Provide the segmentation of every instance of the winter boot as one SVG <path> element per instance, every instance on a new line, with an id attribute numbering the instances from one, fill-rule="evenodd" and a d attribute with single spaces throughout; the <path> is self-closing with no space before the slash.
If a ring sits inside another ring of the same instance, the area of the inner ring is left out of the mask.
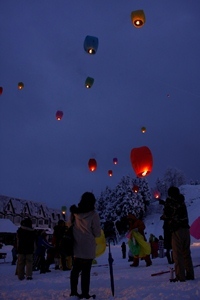
<path id="1" fill-rule="evenodd" d="M 147 267 L 152 265 L 152 261 L 151 260 L 150 255 L 148 255 L 145 257 L 146 267 Z"/>
<path id="2" fill-rule="evenodd" d="M 134 267 L 138 267 L 139 265 L 139 257 L 137 257 L 135 256 L 133 260 L 133 263 L 129 266 Z"/>

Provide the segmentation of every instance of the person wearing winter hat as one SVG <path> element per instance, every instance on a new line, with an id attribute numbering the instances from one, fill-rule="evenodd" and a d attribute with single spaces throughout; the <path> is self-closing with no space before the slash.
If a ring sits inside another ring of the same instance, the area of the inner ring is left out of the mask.
<path id="1" fill-rule="evenodd" d="M 25 218 L 21 223 L 21 225 L 17 232 L 17 248 L 18 256 L 16 273 L 17 273 L 19 280 L 21 280 L 25 279 L 25 273 L 27 281 L 32 279 L 32 275 L 33 257 L 34 249 L 35 233 L 33 229 L 32 228 L 32 222 L 30 218 Z"/>
<path id="2" fill-rule="evenodd" d="M 194 280 L 194 272 L 190 248 L 190 234 L 189 227 L 190 229 L 189 223 L 188 214 L 184 196 L 181 194 L 179 188 L 173 186 L 168 189 L 168 196 L 167 200 L 168 205 L 164 207 L 164 216 L 168 221 L 170 229 L 172 233 L 172 243 L 173 257 L 175 265 L 175 270 L 176 278 L 172 282 L 179 281 L 183 282 L 186 280 Z"/>
<path id="3" fill-rule="evenodd" d="M 90 274 L 91 270 L 92 262 L 96 255 L 96 245 L 95 238 L 100 237 L 101 233 L 100 220 L 99 216 L 95 210 L 95 204 L 96 200 L 94 195 L 90 192 L 85 192 L 82 196 L 78 206 L 73 205 L 70 209 L 74 219 L 73 231 L 74 239 L 74 247 L 73 251 L 74 253 L 73 264 L 71 272 L 70 279 L 71 292 L 70 297 L 76 297 L 80 299 L 88 299 L 92 296 L 89 295 L 90 283 Z M 81 286 L 82 294 L 78 294 L 77 290 L 78 284 L 78 279 L 81 271 Z"/>

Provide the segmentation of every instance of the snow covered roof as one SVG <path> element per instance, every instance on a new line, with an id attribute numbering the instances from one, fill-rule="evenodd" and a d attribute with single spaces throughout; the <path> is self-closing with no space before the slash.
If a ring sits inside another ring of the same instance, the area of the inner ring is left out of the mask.
<path id="1" fill-rule="evenodd" d="M 17 226 L 14 224 L 8 219 L 0 219 L 0 233 L 15 233 L 17 232 L 18 226 Z"/>

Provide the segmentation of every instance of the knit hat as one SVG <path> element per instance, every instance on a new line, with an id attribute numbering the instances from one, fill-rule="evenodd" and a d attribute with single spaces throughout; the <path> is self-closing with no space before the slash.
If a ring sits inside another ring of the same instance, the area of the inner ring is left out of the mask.
<path id="1" fill-rule="evenodd" d="M 177 187 L 172 186 L 172 188 L 171 186 L 168 190 L 168 196 L 172 198 L 175 198 L 179 196 L 180 194 L 179 188 Z"/>

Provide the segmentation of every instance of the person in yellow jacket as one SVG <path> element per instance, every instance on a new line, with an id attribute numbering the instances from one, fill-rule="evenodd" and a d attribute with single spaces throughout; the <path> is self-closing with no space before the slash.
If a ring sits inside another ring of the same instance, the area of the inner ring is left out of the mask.
<path id="1" fill-rule="evenodd" d="M 139 259 L 141 258 L 145 260 L 146 264 L 147 267 L 152 265 L 152 262 L 150 257 L 151 249 L 150 244 L 146 241 L 145 232 L 144 234 L 145 225 L 143 221 L 137 218 L 136 217 L 136 216 L 132 214 L 128 214 L 127 218 L 129 223 L 129 236 L 128 234 L 129 242 L 128 240 L 129 247 L 134 256 L 134 258 L 133 263 L 129 266 L 134 267 L 138 267 L 139 265 Z"/>

